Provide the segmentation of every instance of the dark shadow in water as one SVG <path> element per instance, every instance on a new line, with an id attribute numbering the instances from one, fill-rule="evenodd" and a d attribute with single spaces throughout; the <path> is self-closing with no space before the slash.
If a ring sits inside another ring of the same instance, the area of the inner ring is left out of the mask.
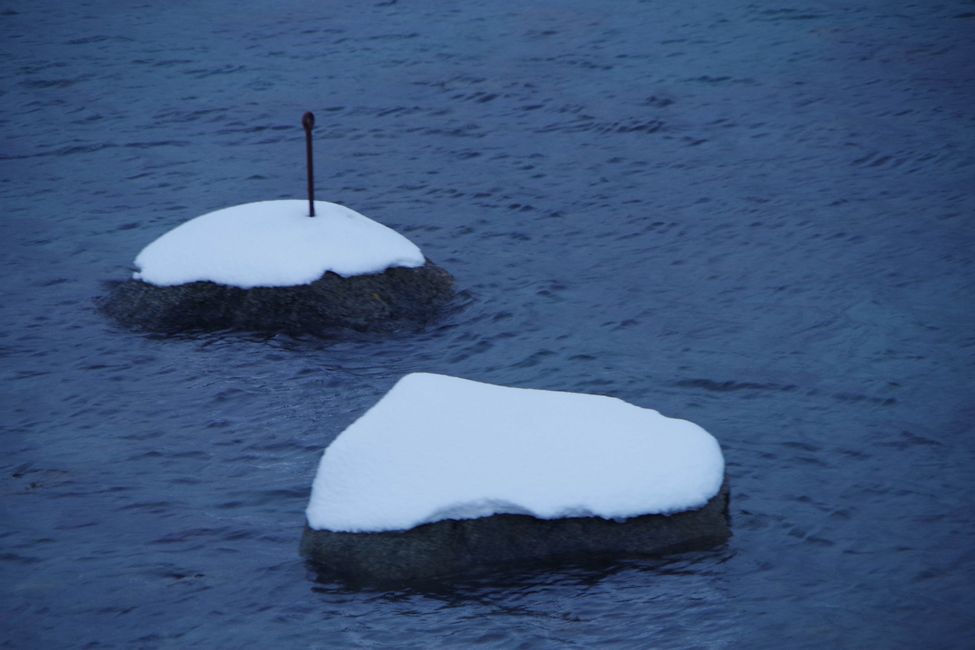
<path id="1" fill-rule="evenodd" d="M 665 576 L 708 575 L 717 567 L 731 560 L 735 554 L 730 543 L 710 550 L 683 553 L 662 557 L 630 558 L 598 557 L 560 561 L 515 563 L 496 568 L 486 568 L 458 575 L 449 575 L 389 584 L 352 580 L 329 573 L 310 560 L 305 563 L 312 583 L 311 591 L 324 595 L 373 594 L 394 601 L 420 596 L 435 599 L 452 606 L 482 601 L 492 594 L 535 590 L 552 586 L 590 588 L 623 573 L 645 574 L 647 580 Z"/>

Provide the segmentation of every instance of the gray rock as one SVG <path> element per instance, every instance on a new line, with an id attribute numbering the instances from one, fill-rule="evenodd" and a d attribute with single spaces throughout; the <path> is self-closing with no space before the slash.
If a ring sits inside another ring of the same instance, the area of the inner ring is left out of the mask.
<path id="1" fill-rule="evenodd" d="M 259 287 L 245 289 L 208 282 L 198 282 L 162 287 L 135 280 L 116 283 L 99 305 L 101 310 L 125 326 L 154 332 L 171 333 L 198 330 L 236 330 L 282 332 L 293 334 L 321 334 L 335 329 L 349 328 L 359 331 L 384 330 L 411 323 L 422 324 L 434 319 L 454 295 L 453 280 L 448 272 L 428 260 L 423 266 L 415 268 L 394 267 L 378 274 L 343 277 L 330 272 L 311 284 L 286 287 Z"/>
<path id="2" fill-rule="evenodd" d="M 517 563 L 534 562 L 539 563 L 606 558 L 653 556 L 710 548 L 724 543 L 730 536 L 729 507 L 730 492 L 727 478 L 719 493 L 700 509 L 671 515 L 645 515 L 618 522 L 595 517 L 586 517 L 545 520 L 523 515 L 506 514 L 466 520 L 448 520 L 422 525 L 406 531 L 355 533 L 314 530 L 306 526 L 301 543 L 301 553 L 322 573 L 358 583 L 388 584 L 470 572 Z"/>

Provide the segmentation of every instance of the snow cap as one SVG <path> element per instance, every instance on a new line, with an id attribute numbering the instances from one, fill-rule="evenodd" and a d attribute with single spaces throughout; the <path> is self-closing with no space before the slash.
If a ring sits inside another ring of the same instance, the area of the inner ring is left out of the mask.
<path id="1" fill-rule="evenodd" d="M 244 288 L 290 286 L 312 283 L 329 271 L 345 277 L 382 272 L 390 267 L 420 267 L 426 262 L 419 248 L 399 233 L 346 207 L 331 202 L 315 201 L 317 217 L 308 217 L 308 202 L 299 200 L 278 200 L 243 204 L 211 212 L 186 222 L 161 236 L 142 250 L 136 258 L 134 278 L 160 287 L 203 281 Z"/>
<path id="2" fill-rule="evenodd" d="M 442 375 L 420 373 L 404 376 L 381 400 L 335 439 L 323 453 L 306 512 L 311 529 L 356 532 L 402 530 L 445 519 L 470 519 L 502 513 L 521 513 L 544 519 L 587 516 L 620 519 L 647 514 L 669 514 L 703 507 L 720 489 L 724 476 L 724 460 L 718 442 L 700 426 L 606 396 L 505 387 Z"/>

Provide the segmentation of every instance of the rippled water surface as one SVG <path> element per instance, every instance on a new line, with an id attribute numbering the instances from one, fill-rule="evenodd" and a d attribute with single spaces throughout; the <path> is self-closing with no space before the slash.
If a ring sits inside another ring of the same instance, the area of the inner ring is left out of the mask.
<path id="1" fill-rule="evenodd" d="M 25 2 L 9 0 L 0 9 L 0 115 L 2 455 L 1 637 L 6 647 L 300 647 L 969 648 L 975 607 L 974 405 L 975 3 L 811 0 L 480 2 Z M 317 577 L 296 554 L 308 491 L 322 449 L 405 373 L 423 370 L 512 385 L 609 394 L 702 424 L 723 443 L 732 483 L 734 537 L 724 549 L 664 560 L 515 571 L 389 592 L 355 590 Z M 125 278 L 134 255 L 149 241 L 190 217 L 240 202 L 303 196 L 303 111 L 316 112 L 318 198 L 341 202 L 404 232 L 458 279 L 463 307 L 433 328 L 387 336 L 304 341 L 226 333 L 184 338 L 148 337 L 116 328 L 92 307 L 107 281 Z"/>

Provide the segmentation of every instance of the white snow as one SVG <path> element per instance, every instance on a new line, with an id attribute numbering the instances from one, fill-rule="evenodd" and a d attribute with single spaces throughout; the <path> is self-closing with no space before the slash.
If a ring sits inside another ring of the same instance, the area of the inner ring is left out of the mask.
<path id="1" fill-rule="evenodd" d="M 395 231 L 341 205 L 322 201 L 315 201 L 316 217 L 308 218 L 308 201 L 294 200 L 278 200 L 243 204 L 208 213 L 186 222 L 163 235 L 143 249 L 135 260 L 137 270 L 132 277 L 154 285 L 167 286 L 199 281 L 207 281 L 244 288 L 302 285 L 313 282 L 329 270 L 344 277 L 381 272 L 392 266 L 417 267 L 424 264 L 424 256 L 417 246 Z"/>
<path id="2" fill-rule="evenodd" d="M 311 529 L 355 532 L 400 530 L 445 519 L 471 519 L 499 513 L 522 513 L 545 519 L 580 516 L 622 519 L 645 514 L 669 514 L 701 507 L 719 491 L 724 476 L 724 461 L 718 442 L 699 426 L 606 396 L 505 387 L 441 375 L 421 373 L 404 376 L 381 400 L 335 439 L 321 459 L 306 512 Z"/>

